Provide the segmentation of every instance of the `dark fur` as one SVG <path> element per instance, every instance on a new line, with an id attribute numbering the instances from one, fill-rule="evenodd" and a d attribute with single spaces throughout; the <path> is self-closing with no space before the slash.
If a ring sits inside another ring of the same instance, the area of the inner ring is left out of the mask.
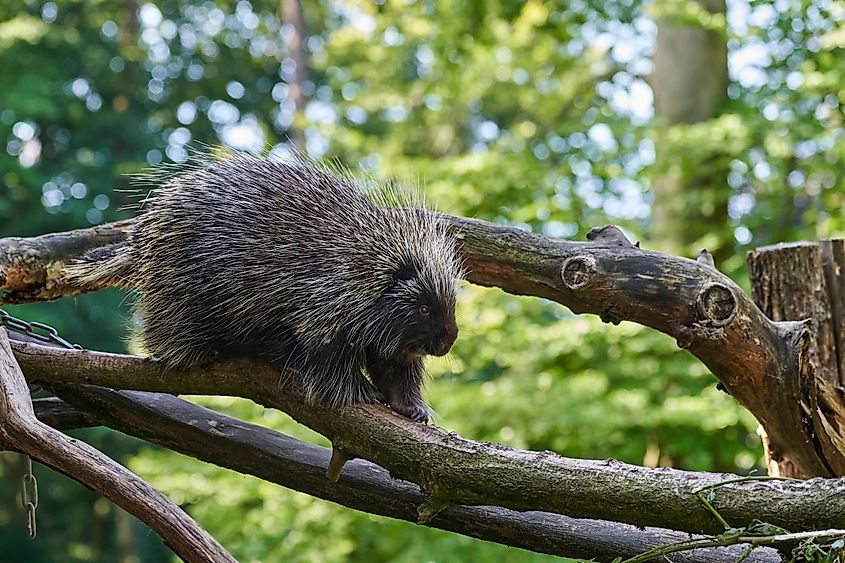
<path id="1" fill-rule="evenodd" d="M 91 255 L 68 271 L 79 279 L 121 279 L 138 290 L 137 307 L 144 321 L 140 337 L 148 351 L 174 366 L 189 366 L 228 356 L 263 357 L 282 369 L 292 368 L 301 374 L 309 398 L 336 404 L 382 401 L 414 420 L 427 421 L 430 411 L 420 393 L 426 356 L 447 354 L 458 333 L 455 317 L 455 280 L 461 273 L 453 240 L 442 223 L 431 214 L 399 211 L 390 205 L 405 206 L 399 193 L 379 191 L 374 202 L 351 180 L 303 162 L 282 163 L 240 155 L 170 177 L 151 197 L 127 244 Z"/>

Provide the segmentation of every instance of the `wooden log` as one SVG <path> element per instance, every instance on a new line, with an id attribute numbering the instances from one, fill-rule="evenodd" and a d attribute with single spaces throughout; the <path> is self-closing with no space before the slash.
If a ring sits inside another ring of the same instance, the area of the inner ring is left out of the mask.
<path id="1" fill-rule="evenodd" d="M 330 408 L 322 404 L 307 404 L 297 375 L 281 373 L 268 364 L 246 360 L 233 360 L 187 370 L 166 369 L 161 362 L 148 358 L 53 348 L 15 341 L 15 354 L 31 381 L 44 384 L 90 385 L 175 394 L 213 394 L 243 396 L 268 407 L 276 408 L 323 435 L 350 458 L 364 458 L 387 469 L 393 476 L 419 484 L 423 494 L 422 514 L 429 517 L 439 509 L 454 505 L 496 505 L 518 511 L 535 510 L 575 517 L 606 520 L 699 533 L 720 533 L 724 526 L 702 502 L 696 491 L 718 485 L 711 503 L 731 525 L 738 528 L 758 519 L 794 531 L 845 528 L 845 479 L 815 479 L 804 482 L 737 481 L 736 475 L 689 472 L 666 468 L 643 468 L 611 460 L 582 460 L 565 458 L 552 452 L 519 451 L 501 445 L 475 442 L 435 427 L 414 422 L 377 404 Z"/>
<path id="2" fill-rule="evenodd" d="M 577 313 L 596 313 L 603 321 L 615 324 L 627 319 L 668 334 L 705 364 L 719 380 L 724 388 L 759 419 L 775 447 L 776 456 L 795 467 L 794 475 L 831 477 L 844 474 L 845 456 L 836 447 L 822 451 L 807 435 L 804 421 L 808 416 L 788 401 L 800 395 L 791 387 L 813 369 L 809 343 L 812 337 L 809 327 L 803 322 L 772 322 L 732 280 L 721 274 L 707 255 L 696 261 L 644 249 L 630 243 L 618 228 L 609 226 L 591 230 L 587 242 L 564 241 L 477 220 L 446 216 L 469 271 L 467 278 L 473 283 L 499 287 L 513 294 L 539 296 L 559 302 Z M 7 291 L 6 300 L 15 302 L 58 296 L 58 291 L 43 293 L 34 286 L 21 291 L 0 282 L 0 292 Z M 39 261 L 33 257 L 28 263 L 4 262 L 4 248 L 15 249 L 27 244 L 26 239 L 0 239 L 0 268 L 31 268 Z M 60 278 L 54 280 L 54 288 L 61 288 L 69 295 L 98 288 L 72 286 Z M 43 250 L 50 264 L 62 261 L 59 249 Z M 132 227 L 130 221 L 112 226 L 123 233 Z M 38 236 L 40 246 L 61 238 L 59 234 L 50 239 Z M 90 236 L 76 230 L 74 237 Z"/>

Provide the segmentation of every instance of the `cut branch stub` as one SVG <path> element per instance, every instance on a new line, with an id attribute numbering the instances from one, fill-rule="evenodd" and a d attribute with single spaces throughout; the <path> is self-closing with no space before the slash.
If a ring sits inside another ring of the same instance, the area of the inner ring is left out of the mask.
<path id="1" fill-rule="evenodd" d="M 431 474 L 430 470 L 426 468 L 422 468 L 420 479 L 420 488 L 423 499 L 423 503 L 418 506 L 417 511 L 418 513 L 417 524 L 428 524 L 442 511 L 448 507 L 449 503 L 446 499 L 441 487 L 438 483 L 438 478 Z"/>
<path id="2" fill-rule="evenodd" d="M 700 264 L 714 271 L 718 271 L 715 265 L 714 259 L 711 253 L 706 249 L 702 249 L 697 256 L 696 261 Z"/>
<path id="3" fill-rule="evenodd" d="M 338 481 L 344 465 L 348 461 L 351 459 L 340 447 L 333 445 L 331 456 L 326 472 L 326 476 L 329 481 L 336 482 Z"/>
<path id="4" fill-rule="evenodd" d="M 713 282 L 704 285 L 696 297 L 696 310 L 702 324 L 711 327 L 723 327 L 728 325 L 736 315 L 738 307 L 738 301 L 731 288 L 721 283 Z"/>
<path id="5" fill-rule="evenodd" d="M 561 275 L 564 285 L 571 290 L 576 290 L 585 287 L 596 274 L 596 260 L 592 256 L 584 255 L 577 255 L 566 259 L 561 268 Z"/>

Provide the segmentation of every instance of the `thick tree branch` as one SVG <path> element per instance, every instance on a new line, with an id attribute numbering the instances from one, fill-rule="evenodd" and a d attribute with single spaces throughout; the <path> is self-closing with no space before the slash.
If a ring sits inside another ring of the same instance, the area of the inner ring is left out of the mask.
<path id="1" fill-rule="evenodd" d="M 37 402 L 36 413 L 43 412 L 53 421 L 74 426 L 80 416 L 189 456 L 244 473 L 354 509 L 408 521 L 417 521 L 417 505 L 423 503 L 417 485 L 392 478 L 386 470 L 363 460 L 350 460 L 337 484 L 324 478 L 331 453 L 329 449 L 305 443 L 268 429 L 241 421 L 169 395 L 129 391 L 118 392 L 99 387 L 63 387 L 59 393 L 87 411 L 84 415 L 63 401 Z M 593 520 L 582 520 L 541 512 L 518 512 L 496 507 L 453 506 L 438 514 L 428 525 L 468 536 L 540 552 L 563 556 L 608 561 L 618 557 L 631 557 L 657 547 L 690 539 L 688 534 L 651 528 L 641 529 L 632 526 Z M 742 554 L 741 546 L 728 549 L 704 549 L 675 556 L 674 561 L 710 563 L 733 563 Z M 780 557 L 772 550 L 759 549 L 746 562 L 779 563 Z"/>
<path id="2" fill-rule="evenodd" d="M 716 533 L 723 529 L 693 491 L 733 476 L 636 467 L 612 460 L 596 461 L 567 459 L 550 452 L 524 452 L 497 445 L 469 441 L 440 429 L 415 423 L 377 405 L 333 409 L 305 403 L 297 377 L 253 361 L 234 361 L 186 371 L 165 371 L 159 362 L 146 358 L 91 352 L 53 349 L 26 343 L 14 343 L 16 356 L 31 382 L 49 384 L 91 384 L 115 388 L 183 394 L 221 394 L 247 397 L 260 404 L 283 410 L 300 422 L 328 437 L 336 448 L 384 467 L 395 476 L 421 485 L 424 500 L 420 515 L 429 517 L 450 505 L 497 505 L 514 510 L 537 510 L 581 518 L 611 520 L 636 525 L 668 528 L 694 533 Z M 805 482 L 735 482 L 718 488 L 712 504 L 732 526 L 741 527 L 757 518 L 792 531 L 845 527 L 845 481 L 816 479 Z"/>
<path id="3" fill-rule="evenodd" d="M 779 444 L 779 455 L 792 461 L 804 476 L 833 476 L 830 466 L 801 432 L 801 414 L 793 395 L 785 392 L 784 387 L 810 369 L 810 358 L 804 353 L 811 335 L 805 323 L 776 323 L 767 318 L 736 284 L 718 271 L 706 255 L 697 261 L 641 249 L 633 245 L 614 226 L 592 230 L 587 243 L 561 241 L 479 221 L 463 220 L 464 226 L 457 232 L 471 273 L 468 279 L 480 284 L 497 286 L 511 293 L 540 296 L 562 303 L 575 312 L 597 314 L 606 322 L 634 321 L 675 337 L 680 347 L 688 349 L 708 367 L 730 393 L 760 420 L 770 438 Z"/>
<path id="4" fill-rule="evenodd" d="M 27 454 L 41 462 L 99 492 L 119 506 L 140 519 L 153 529 L 177 555 L 189 562 L 235 562 L 234 558 L 182 510 L 158 491 L 147 484 L 136 475 L 88 445 L 71 438 L 39 421 L 35 416 L 25 380 L 12 353 L 5 329 L 0 328 L 0 442 L 4 446 Z"/>
<path id="5" fill-rule="evenodd" d="M 567 306 L 576 313 L 595 313 L 607 322 L 634 321 L 675 337 L 680 347 L 688 349 L 708 367 L 730 393 L 762 422 L 771 442 L 778 444 L 777 455 L 793 464 L 798 475 L 834 476 L 832 468 L 845 467 L 845 453 L 829 452 L 843 459 L 825 459 L 802 432 L 802 414 L 795 401 L 790 385 L 812 369 L 810 356 L 806 354 L 812 335 L 805 323 L 771 322 L 735 284 L 717 270 L 707 256 L 695 261 L 637 248 L 615 226 L 592 230 L 588 242 L 563 241 L 477 220 L 449 217 L 469 270 L 468 280 L 482 285 L 497 286 L 511 293 L 544 297 Z M 58 274 L 62 261 L 77 257 L 81 249 L 120 240 L 131 226 L 131 221 L 100 227 L 106 234 L 90 229 L 29 239 L 0 239 L 0 272 L 6 272 L 0 291 L 7 291 L 7 303 L 52 298 L 93 289 L 68 286 Z"/>

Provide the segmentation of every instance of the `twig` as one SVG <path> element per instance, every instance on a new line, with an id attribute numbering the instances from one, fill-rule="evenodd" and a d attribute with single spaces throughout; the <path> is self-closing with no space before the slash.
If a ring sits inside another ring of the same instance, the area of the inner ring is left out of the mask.
<path id="1" fill-rule="evenodd" d="M 743 543 L 750 543 L 737 562 L 747 559 L 754 548 L 760 545 L 776 545 L 781 543 L 792 542 L 831 536 L 836 537 L 845 532 L 841 530 L 831 530 L 790 533 L 782 528 L 765 522 L 759 522 L 743 528 L 732 528 L 721 514 L 711 504 L 713 489 L 731 484 L 752 481 L 783 481 L 802 482 L 795 478 L 775 476 L 760 476 L 750 475 L 723 480 L 708 484 L 693 490 L 703 504 L 725 528 L 725 533 L 713 537 L 683 541 L 653 549 L 628 560 L 622 563 L 637 563 L 650 560 L 654 557 L 671 553 L 718 545 L 722 546 Z M 765 533 L 753 534 L 754 529 L 769 531 L 773 529 L 779 530 L 777 534 Z M 756 538 L 761 541 L 743 541 L 736 538 Z M 709 492 L 711 498 L 706 498 L 705 491 Z"/>
<path id="2" fill-rule="evenodd" d="M 709 484 L 698 488 L 693 491 L 707 509 L 719 522 L 726 530 L 733 528 L 725 519 L 713 506 L 709 501 L 713 498 L 712 490 L 719 487 L 731 484 L 752 481 L 769 481 L 773 480 L 801 482 L 801 480 L 789 477 L 771 476 L 762 476 L 748 475 L 724 480 Z M 706 490 L 710 494 L 705 494 Z"/>
<path id="3" fill-rule="evenodd" d="M 711 547 L 721 547 L 742 544 L 749 544 L 754 547 L 765 546 L 773 546 L 811 540 L 828 540 L 845 538 L 845 530 L 839 529 L 831 529 L 827 530 L 767 535 L 744 535 L 741 531 L 721 535 L 710 538 L 692 540 L 669 545 L 654 549 L 624 561 L 621 563 L 643 563 L 652 560 L 657 557 L 679 552 Z"/>

